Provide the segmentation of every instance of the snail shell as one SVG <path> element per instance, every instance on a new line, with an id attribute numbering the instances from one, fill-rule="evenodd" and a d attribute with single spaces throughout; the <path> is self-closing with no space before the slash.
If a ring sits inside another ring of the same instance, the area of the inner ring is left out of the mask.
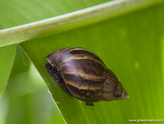
<path id="1" fill-rule="evenodd" d="M 106 101 L 124 99 L 129 97 L 125 90 L 113 72 L 107 68 L 101 59 L 96 55 L 90 51 L 86 49 L 79 47 L 68 47 L 70 48 L 66 48 L 58 50 L 47 56 L 46 58 L 48 62 L 46 65 L 46 70 L 59 86 L 67 93 L 71 96 L 78 98 L 78 99 L 86 102 L 86 105 L 88 105 L 92 106 L 94 104 L 91 102 Z"/>

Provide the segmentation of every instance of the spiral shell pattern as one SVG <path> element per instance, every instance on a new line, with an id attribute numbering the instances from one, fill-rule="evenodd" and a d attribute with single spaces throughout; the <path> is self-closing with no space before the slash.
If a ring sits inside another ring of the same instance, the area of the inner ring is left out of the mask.
<path id="1" fill-rule="evenodd" d="M 112 71 L 106 68 L 106 67 L 102 60 L 96 55 L 88 50 L 84 48 L 78 47 L 68 47 L 70 48 L 66 48 L 58 50 L 54 52 L 46 57 L 48 63 L 46 66 L 46 68 L 50 75 L 58 84 L 63 90 L 72 96 L 73 96 L 81 100 L 88 102 L 95 102 L 103 100 L 110 101 L 120 97 L 123 89 L 122 85 L 121 85 Z M 120 92 L 118 95 L 118 88 Z M 117 86 L 119 83 L 119 87 Z"/>

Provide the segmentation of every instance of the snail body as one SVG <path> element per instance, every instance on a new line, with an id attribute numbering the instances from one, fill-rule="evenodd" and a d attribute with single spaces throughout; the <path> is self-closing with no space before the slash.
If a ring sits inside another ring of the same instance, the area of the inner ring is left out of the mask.
<path id="1" fill-rule="evenodd" d="M 48 62 L 46 65 L 46 69 L 49 74 L 62 89 L 71 96 L 86 102 L 86 106 L 87 105 L 93 106 L 93 102 L 104 101 L 110 101 L 115 100 L 124 99 L 129 97 L 125 90 L 113 72 L 107 68 L 101 59 L 96 55 L 90 51 L 84 48 L 78 47 L 68 47 L 70 48 L 66 48 L 58 50 L 47 56 L 46 58 Z"/>

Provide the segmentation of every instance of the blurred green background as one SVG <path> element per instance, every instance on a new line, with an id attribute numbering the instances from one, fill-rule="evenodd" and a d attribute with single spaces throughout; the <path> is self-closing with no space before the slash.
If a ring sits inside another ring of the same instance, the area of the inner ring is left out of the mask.
<path id="1" fill-rule="evenodd" d="M 0 124 L 50 124 L 54 123 L 55 124 L 64 123 L 64 121 L 55 104 L 49 92 L 46 86 L 41 77 L 36 69 L 22 50 L 18 44 L 17 48 L 16 57 L 10 79 L 9 80 L 7 84 L 6 88 L 2 97 L 0 100 Z"/>

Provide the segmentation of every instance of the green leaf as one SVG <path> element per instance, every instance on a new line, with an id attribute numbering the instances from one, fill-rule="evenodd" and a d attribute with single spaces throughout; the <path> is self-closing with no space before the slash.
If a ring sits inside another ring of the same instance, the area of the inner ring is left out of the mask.
<path id="1" fill-rule="evenodd" d="M 162 46 L 164 34 L 164 17 L 162 16 L 164 11 L 164 4 L 158 5 L 132 12 L 125 15 L 110 19 L 97 23 L 61 33 L 56 34 L 46 37 L 28 41 L 20 44 L 34 64 L 42 76 L 48 87 L 50 92 L 54 99 L 67 123 L 75 124 L 76 123 L 128 123 L 130 119 L 163 119 L 164 115 L 163 110 L 163 74 L 162 65 L 163 67 L 162 58 Z M 46 60 L 45 57 L 54 51 L 65 47 L 69 47 L 72 46 L 78 46 L 87 48 L 97 54 L 111 70 L 113 70 L 120 80 L 130 96 L 129 99 L 120 101 L 102 102 L 95 103 L 95 107 L 88 107 L 83 102 L 79 102 L 76 98 L 72 98 L 65 93 L 60 88 L 49 76 L 45 69 Z"/>
<path id="2" fill-rule="evenodd" d="M 52 34 L 61 32 L 69 30 L 90 24 L 92 24 L 106 19 L 112 17 L 117 16 L 124 13 L 147 6 L 149 6 L 152 4 L 156 4 L 162 2 L 161 0 L 150 0 L 152 1 L 146 0 L 136 0 L 134 1 L 116 1 L 104 3 L 99 5 L 87 8 L 86 9 L 73 12 L 59 16 L 47 19 L 32 23 L 7 29 L 1 30 L 0 33 L 0 46 L 1 46 L 18 43 L 31 39 L 32 39 L 45 36 Z M 55 11 L 57 11 L 56 8 Z"/>
<path id="3" fill-rule="evenodd" d="M 0 50 L 0 97 L 1 97 L 3 92 L 8 80 L 9 76 L 14 60 L 16 49 L 16 45 L 11 45 L 9 46 L 1 47 Z"/>

